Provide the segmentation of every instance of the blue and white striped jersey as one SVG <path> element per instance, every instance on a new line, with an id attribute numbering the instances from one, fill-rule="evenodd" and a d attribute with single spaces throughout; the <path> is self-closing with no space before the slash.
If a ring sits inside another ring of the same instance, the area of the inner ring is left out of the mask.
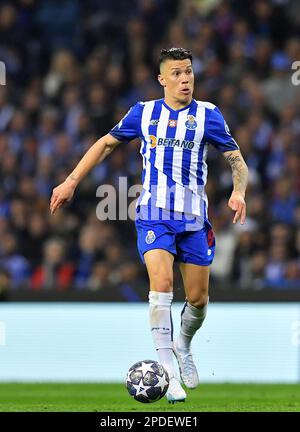
<path id="1" fill-rule="evenodd" d="M 143 188 L 142 193 L 138 200 L 138 205 L 149 205 L 168 210 L 199 216 L 206 218 L 208 205 L 205 190 L 207 175 L 206 157 L 209 143 L 213 145 L 222 152 L 240 149 L 231 135 L 228 127 L 219 109 L 211 103 L 192 100 L 189 105 L 179 110 L 172 110 L 163 99 L 144 102 L 139 102 L 131 108 L 121 121 L 109 133 L 120 141 L 129 141 L 138 137 L 142 140 L 140 150 L 143 160 L 142 182 Z"/>

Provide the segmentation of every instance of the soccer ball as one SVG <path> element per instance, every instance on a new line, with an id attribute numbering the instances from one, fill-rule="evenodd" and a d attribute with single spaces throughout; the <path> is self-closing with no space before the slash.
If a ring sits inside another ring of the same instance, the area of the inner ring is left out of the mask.
<path id="1" fill-rule="evenodd" d="M 136 400 L 143 403 L 151 403 L 160 400 L 167 392 L 169 384 L 169 377 L 167 371 L 158 362 L 151 360 L 145 360 L 138 362 L 131 366 L 127 374 L 126 385 L 129 394 Z"/>

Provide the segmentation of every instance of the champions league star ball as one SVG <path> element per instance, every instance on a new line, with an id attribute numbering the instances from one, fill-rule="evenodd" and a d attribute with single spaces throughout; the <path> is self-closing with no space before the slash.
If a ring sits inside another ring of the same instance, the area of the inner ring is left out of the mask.
<path id="1" fill-rule="evenodd" d="M 127 374 L 126 385 L 129 394 L 136 400 L 143 403 L 151 403 L 160 400 L 167 392 L 169 384 L 169 377 L 167 371 L 158 362 L 151 360 L 146 360 L 135 363 L 133 366 L 131 366 Z"/>

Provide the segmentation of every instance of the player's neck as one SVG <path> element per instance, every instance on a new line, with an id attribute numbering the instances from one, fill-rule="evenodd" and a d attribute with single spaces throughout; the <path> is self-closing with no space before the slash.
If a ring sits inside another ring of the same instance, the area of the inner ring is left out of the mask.
<path id="1" fill-rule="evenodd" d="M 175 99 L 166 95 L 165 94 L 164 100 L 165 104 L 173 110 L 179 110 L 186 107 L 187 106 L 192 102 L 192 96 L 186 101 L 184 102 L 180 101 L 177 99 Z"/>

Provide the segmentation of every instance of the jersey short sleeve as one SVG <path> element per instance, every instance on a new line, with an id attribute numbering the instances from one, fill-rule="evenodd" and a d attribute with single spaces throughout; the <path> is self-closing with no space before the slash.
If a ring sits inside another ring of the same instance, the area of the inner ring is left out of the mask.
<path id="1" fill-rule="evenodd" d="M 140 136 L 141 111 L 142 105 L 139 101 L 136 105 L 132 106 L 124 117 L 120 121 L 116 126 L 111 129 L 109 133 L 118 140 L 128 142 Z"/>
<path id="2" fill-rule="evenodd" d="M 211 112 L 205 125 L 205 140 L 213 145 L 217 149 L 222 152 L 230 151 L 235 150 L 239 150 L 239 146 L 234 139 L 231 134 L 228 126 L 222 114 L 216 106 Z"/>

